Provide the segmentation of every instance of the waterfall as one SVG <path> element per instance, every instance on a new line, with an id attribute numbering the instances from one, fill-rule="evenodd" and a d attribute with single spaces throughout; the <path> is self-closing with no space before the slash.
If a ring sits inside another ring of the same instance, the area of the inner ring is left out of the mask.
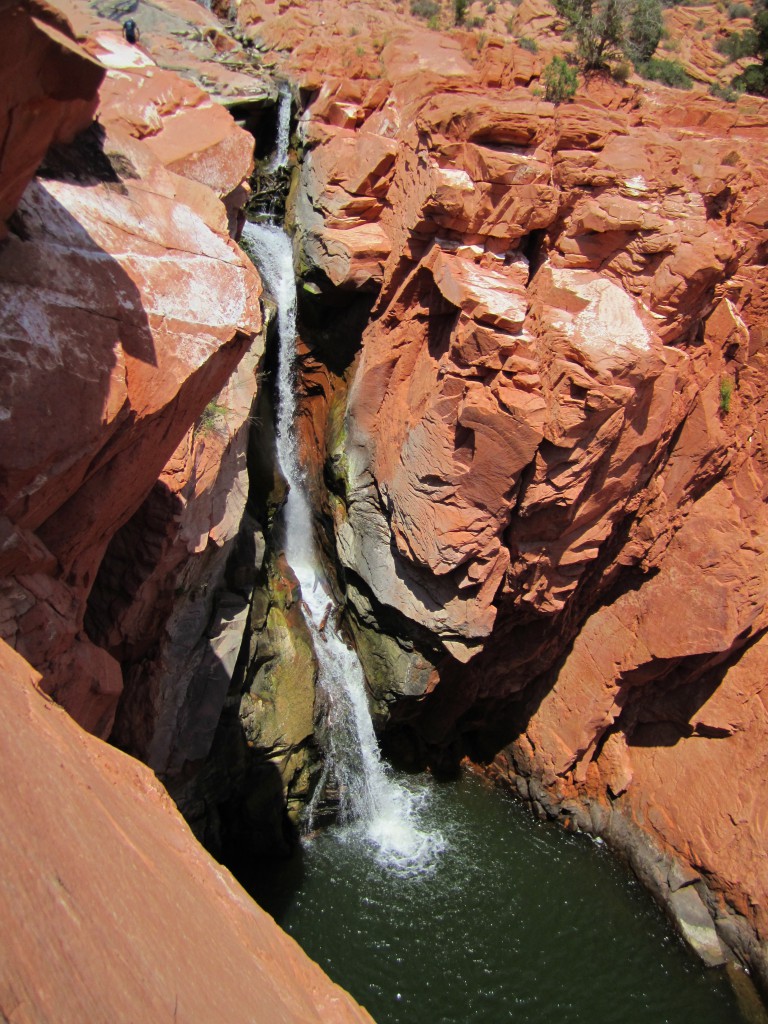
<path id="1" fill-rule="evenodd" d="M 269 165 L 269 170 L 274 171 L 287 165 L 289 143 L 290 139 L 291 93 L 286 83 L 280 83 L 279 88 L 277 114 L 277 134 L 274 154 Z"/>
<path id="2" fill-rule="evenodd" d="M 295 352 L 296 328 L 296 292 L 291 240 L 278 226 L 247 224 L 243 232 L 244 247 L 257 267 L 278 305 L 279 348 L 277 434 L 277 454 L 280 468 L 290 487 L 284 509 L 286 557 L 300 584 L 304 616 L 310 631 L 318 666 L 318 683 L 326 699 L 328 718 L 327 769 L 332 770 L 340 786 L 340 816 L 351 831 L 373 846 L 379 862 L 395 870 L 410 873 L 430 869 L 445 844 L 440 833 L 422 831 L 418 826 L 420 808 L 427 795 L 397 783 L 381 759 L 367 703 L 364 674 L 356 653 L 346 645 L 336 629 L 335 608 L 330 586 L 325 579 L 315 545 L 311 510 L 300 463 L 294 424 L 297 410 Z"/>

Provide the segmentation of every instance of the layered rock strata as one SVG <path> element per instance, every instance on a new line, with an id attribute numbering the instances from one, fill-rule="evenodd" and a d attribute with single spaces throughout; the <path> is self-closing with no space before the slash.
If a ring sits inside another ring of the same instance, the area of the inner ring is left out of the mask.
<path id="1" fill-rule="evenodd" d="M 729 950 L 764 973 L 765 899 L 760 853 L 766 841 L 757 804 L 765 779 L 760 654 L 766 619 L 765 288 L 768 108 L 752 98 L 729 107 L 708 97 L 594 78 L 582 84 L 574 102 L 554 107 L 537 96 L 541 63 L 508 41 L 426 32 L 382 7 L 354 6 L 331 24 L 324 5 L 279 9 L 255 2 L 240 9 L 248 31 L 280 50 L 311 101 L 304 119 L 303 186 L 293 206 L 305 279 L 332 317 L 342 295 L 378 297 L 356 361 L 334 399 L 334 383 L 304 403 L 326 461 L 310 470 L 319 493 L 324 478 L 352 627 L 392 745 L 444 767 L 468 754 L 490 761 L 544 812 L 604 835 L 634 859 L 691 942 L 712 962 Z M 346 424 L 339 430 L 338 406 L 348 384 Z M 321 81 L 315 69 L 320 58 L 331 72 Z"/>

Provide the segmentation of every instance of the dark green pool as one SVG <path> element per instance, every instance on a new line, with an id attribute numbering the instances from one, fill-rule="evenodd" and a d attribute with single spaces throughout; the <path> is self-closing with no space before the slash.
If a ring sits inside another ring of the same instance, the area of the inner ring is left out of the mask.
<path id="1" fill-rule="evenodd" d="M 257 896 L 316 961 L 367 1008 L 379 1024 L 721 1024 L 744 1021 L 725 973 L 707 970 L 682 946 L 648 896 L 603 847 L 534 819 L 523 805 L 467 774 L 454 783 L 431 783 L 421 825 L 441 831 L 446 847 L 431 872 L 411 877 L 398 876 L 377 865 L 367 844 L 342 830 L 323 832 L 304 843 L 302 854 Z"/>

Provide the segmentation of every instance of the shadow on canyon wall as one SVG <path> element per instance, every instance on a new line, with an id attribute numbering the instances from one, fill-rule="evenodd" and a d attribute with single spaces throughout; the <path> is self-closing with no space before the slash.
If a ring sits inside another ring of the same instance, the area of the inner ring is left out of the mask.
<path id="1" fill-rule="evenodd" d="M 44 181 L 63 182 L 85 190 L 100 185 L 119 191 L 123 188 L 117 171 L 103 151 L 103 131 L 97 124 L 68 146 L 54 147 L 40 171 L 43 182 L 32 181 L 11 221 L 9 237 L 0 244 L 0 271 L 5 291 L 2 363 L 12 417 L 0 423 L 0 445 L 4 453 L 0 489 L 0 506 L 11 519 L 28 528 L 39 529 L 56 554 L 57 529 L 51 519 L 83 485 L 99 471 L 110 458 L 110 441 L 131 415 L 126 408 L 109 423 L 110 436 L 105 437 L 104 412 L 120 348 L 132 358 L 156 367 L 157 359 L 152 333 L 138 288 L 119 262 L 96 242 L 86 229 L 45 186 Z M 69 461 L 66 483 L 57 475 L 30 493 L 29 487 L 42 470 Z M 8 432 L 33 439 L 23 449 L 4 436 Z M 83 451 L 79 458 L 72 459 L 72 449 Z M 55 389 L 50 384 L 52 372 L 56 373 Z"/>
<path id="2" fill-rule="evenodd" d="M 381 741 L 387 756 L 404 768 L 430 768 L 437 776 L 450 777 L 457 773 L 463 757 L 484 765 L 523 735 L 572 652 L 576 638 L 587 619 L 631 591 L 639 591 L 656 573 L 624 568 L 601 594 L 603 561 L 586 574 L 573 599 L 556 619 L 531 618 L 521 621 L 518 610 L 502 604 L 495 626 L 484 650 L 465 666 L 445 657 L 437 663 L 441 684 L 433 694 L 398 697 Z M 763 630 L 752 636 L 747 630 L 728 651 L 652 662 L 624 674 L 620 680 L 620 715 L 599 741 L 597 750 L 613 731 L 624 730 L 629 746 L 671 746 L 692 735 L 714 738 L 727 733 L 694 722 L 698 711 L 718 688 L 729 668 L 763 635 Z M 619 544 L 629 526 L 625 523 L 616 536 Z M 435 653 L 422 644 L 425 653 L 433 658 Z M 502 676 L 505 697 L 494 696 L 502 690 Z"/>

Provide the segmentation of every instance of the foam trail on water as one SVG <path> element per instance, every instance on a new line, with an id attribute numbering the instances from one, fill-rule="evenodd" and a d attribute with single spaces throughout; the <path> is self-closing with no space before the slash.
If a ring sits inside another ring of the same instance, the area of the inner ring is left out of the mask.
<path id="1" fill-rule="evenodd" d="M 325 752 L 339 784 L 342 821 L 349 823 L 349 835 L 361 836 L 375 848 L 377 859 L 388 868 L 410 874 L 430 869 L 444 846 L 442 835 L 419 828 L 420 809 L 426 798 L 426 791 L 411 790 L 395 781 L 382 761 L 369 712 L 363 670 L 355 652 L 346 646 L 336 629 L 335 608 L 330 588 L 322 576 L 314 541 L 312 516 L 300 464 L 294 428 L 296 413 L 295 339 L 296 335 L 296 292 L 291 241 L 279 226 L 247 224 L 243 231 L 244 245 L 278 304 L 278 326 L 280 343 L 278 376 L 277 451 L 280 467 L 290 487 L 284 511 L 286 531 L 286 557 L 300 583 L 305 617 L 310 631 L 319 668 L 319 682 L 327 702 L 329 749 Z"/>

